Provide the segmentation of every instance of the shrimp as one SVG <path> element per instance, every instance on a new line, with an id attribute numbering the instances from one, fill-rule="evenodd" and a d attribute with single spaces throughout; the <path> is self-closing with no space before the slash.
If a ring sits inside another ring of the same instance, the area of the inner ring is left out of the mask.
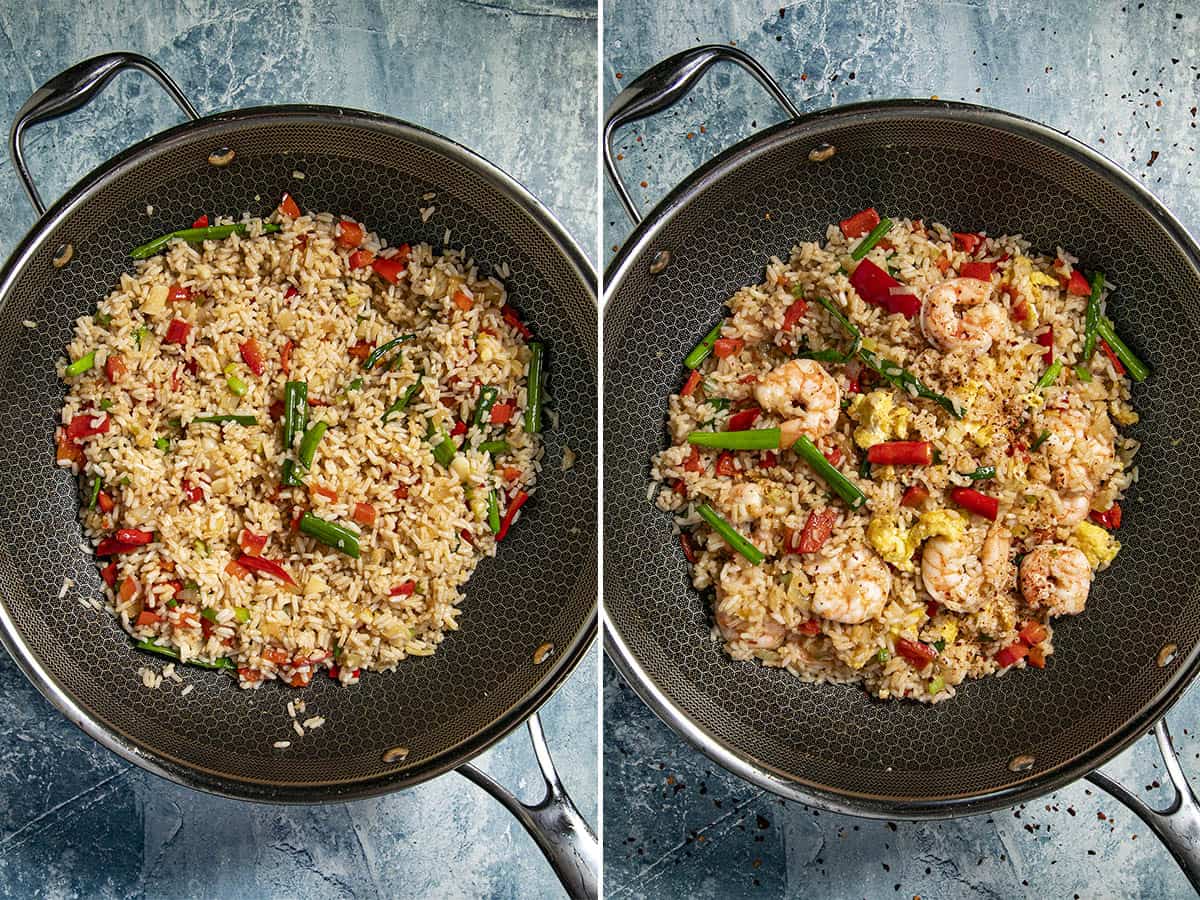
<path id="1" fill-rule="evenodd" d="M 980 587 L 983 581 L 984 567 L 979 557 L 970 551 L 965 542 L 944 536 L 936 536 L 925 542 L 922 550 L 921 567 L 922 582 L 928 594 L 937 602 L 955 612 L 973 612 L 981 606 L 984 598 Z"/>
<path id="2" fill-rule="evenodd" d="M 1059 525 L 1072 527 L 1087 519 L 1090 511 L 1092 497 L 1091 493 L 1075 492 L 1053 492 L 1055 515 Z"/>
<path id="3" fill-rule="evenodd" d="M 886 564 L 874 551 L 865 546 L 858 546 L 848 553 L 823 559 L 811 565 L 814 576 L 814 590 L 811 609 L 816 616 L 851 625 L 860 624 L 876 617 L 882 612 L 890 594 L 892 583 L 892 576 Z"/>
<path id="4" fill-rule="evenodd" d="M 1047 413 L 1043 421 L 1052 435 L 1046 442 L 1046 452 L 1051 464 L 1051 477 L 1054 487 L 1062 494 L 1086 494 L 1089 498 L 1096 493 L 1101 482 L 1109 475 L 1115 460 L 1115 430 L 1106 414 L 1095 416 L 1088 410 L 1070 408 Z"/>
<path id="5" fill-rule="evenodd" d="M 1053 616 L 1078 614 L 1084 610 L 1092 578 L 1092 569 L 1084 553 L 1077 548 L 1061 544 L 1043 544 L 1036 547 L 1023 558 L 1020 568 L 1020 587 L 1025 600 L 1033 607 L 1043 609 Z"/>
<path id="6" fill-rule="evenodd" d="M 1007 330 L 1007 317 L 1003 308 L 990 299 L 992 292 L 991 283 L 972 278 L 955 278 L 936 284 L 926 292 L 922 300 L 920 321 L 923 333 L 930 342 L 946 352 L 965 350 L 976 356 L 987 353 L 994 341 L 1002 340 Z"/>
<path id="7" fill-rule="evenodd" d="M 752 481 L 736 482 L 723 490 L 719 505 L 731 521 L 741 523 L 759 520 L 767 510 L 766 502 L 761 485 Z"/>
<path id="8" fill-rule="evenodd" d="M 795 359 L 776 367 L 758 381 L 754 388 L 755 399 L 762 408 L 777 414 L 786 420 L 781 425 L 781 446 L 790 446 L 803 434 L 814 440 L 834 430 L 841 411 L 841 390 L 836 380 L 815 360 Z"/>
<path id="9" fill-rule="evenodd" d="M 748 600 L 757 605 L 764 600 L 769 589 L 768 577 L 761 567 L 750 565 L 739 559 L 732 559 L 722 567 L 716 586 L 715 618 L 722 637 L 729 643 L 740 642 L 753 649 L 774 650 L 782 645 L 786 637 L 786 628 L 767 613 L 763 603 L 763 613 L 759 621 L 752 621 L 744 612 Z"/>
<path id="10" fill-rule="evenodd" d="M 993 523 L 989 529 L 983 543 L 981 554 L 981 565 L 986 584 L 994 590 L 1006 583 L 1010 584 L 1010 558 L 1012 535 L 1008 528 L 999 523 Z"/>

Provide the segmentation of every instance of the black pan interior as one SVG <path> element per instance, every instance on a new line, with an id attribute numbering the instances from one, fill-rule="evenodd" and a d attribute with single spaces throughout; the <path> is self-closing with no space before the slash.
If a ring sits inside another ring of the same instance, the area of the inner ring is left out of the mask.
<path id="1" fill-rule="evenodd" d="M 667 198 L 610 269 L 605 323 L 606 613 L 653 690 L 725 752 L 805 794 L 864 812 L 906 808 L 916 814 L 1011 802 L 1068 779 L 1138 735 L 1191 673 L 1200 629 L 1200 487 L 1189 471 L 1200 447 L 1195 405 L 1200 392 L 1200 282 L 1195 245 L 1163 213 L 1153 210 L 1094 154 L 1021 120 L 959 105 L 904 102 L 838 111 L 777 128 L 724 154 Z M 1056 652 L 1046 672 L 1026 671 L 964 684 L 956 700 L 934 706 L 874 701 L 856 687 L 808 685 L 778 670 L 732 661 L 708 637 L 710 614 L 691 584 L 669 520 L 645 500 L 649 457 L 666 443 L 666 396 L 683 381 L 682 358 L 719 317 L 722 302 L 738 287 L 759 280 L 768 256 L 785 256 L 797 240 L 822 238 L 827 225 L 871 204 L 886 214 L 920 217 L 962 229 L 1025 235 L 1039 249 L 1069 248 L 1088 271 L 1099 268 L 1119 286 L 1108 308 L 1118 330 L 1155 370 L 1151 380 L 1135 388 L 1141 478 L 1127 504 L 1120 557 L 1096 582 L 1085 615 L 1056 624 Z M 810 162 L 809 152 L 827 141 L 838 150 L 828 162 Z M 1156 665 L 1160 648 L 1170 643 L 1180 648 L 1172 665 Z M 650 260 L 669 249 L 672 261 L 660 275 L 650 273 Z M 1033 769 L 1016 773 L 1008 765 L 1018 755 L 1033 755 Z"/>
<path id="2" fill-rule="evenodd" d="M 191 784 L 236 795 L 278 800 L 309 800 L 373 792 L 420 781 L 482 749 L 530 713 L 570 669 L 594 632 L 597 427 L 595 423 L 596 313 L 594 287 L 586 262 L 546 213 L 493 174 L 487 164 L 442 139 L 385 118 L 339 110 L 279 108 L 232 114 L 170 131 L 117 158 L 50 213 L 53 228 L 36 243 L 30 237 L 9 262 L 0 319 L 0 582 L 7 612 L 31 662 L 122 749 Z M 130 266 L 127 250 L 153 236 L 189 224 L 199 214 L 268 214 L 287 190 L 307 209 L 348 214 L 369 224 L 394 243 L 427 241 L 440 248 L 448 227 L 451 242 L 488 266 L 510 264 L 509 295 L 548 344 L 548 381 L 562 424 L 547 434 L 546 463 L 536 495 L 497 558 L 483 562 L 468 587 L 460 627 L 433 657 L 406 661 L 395 673 L 365 676 L 360 687 L 348 689 L 322 677 L 304 694 L 276 685 L 248 693 L 220 674 L 185 669 L 192 694 L 142 688 L 135 670 L 153 659 L 136 652 L 110 616 L 81 609 L 76 593 L 100 596 L 100 578 L 82 549 L 74 478 L 53 465 L 54 429 L 64 389 L 53 372 L 76 317 L 87 314 Z M 301 739 L 290 733 L 286 701 L 299 696 L 328 723 Z M 62 270 L 50 266 L 56 247 L 65 241 L 74 246 L 74 260 Z M 237 154 L 227 169 L 208 164 L 208 156 L 225 145 Z M 533 665 L 534 650 L 547 641 L 557 648 L 549 663 Z M 404 763 L 384 763 L 383 752 L 398 745 L 410 749 Z M 567 473 L 559 467 L 564 445 L 578 451 L 578 463 Z M 81 587 L 56 600 L 65 576 Z M 428 224 L 421 223 L 418 206 L 438 208 Z M 271 744 L 287 738 L 292 748 L 280 753 Z"/>

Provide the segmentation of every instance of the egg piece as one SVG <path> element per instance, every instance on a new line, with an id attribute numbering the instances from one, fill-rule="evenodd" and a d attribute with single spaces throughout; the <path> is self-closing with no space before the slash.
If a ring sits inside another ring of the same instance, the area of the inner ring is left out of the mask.
<path id="1" fill-rule="evenodd" d="M 852 400 L 846 414 L 859 425 L 854 432 L 855 443 L 861 448 L 866 449 L 876 444 L 892 439 L 902 439 L 908 436 L 911 411 L 907 406 L 897 406 L 891 393 L 886 390 L 876 390 L 867 394 L 859 395 Z"/>
<path id="2" fill-rule="evenodd" d="M 1071 539 L 1072 544 L 1084 553 L 1092 567 L 1097 570 L 1106 567 L 1114 560 L 1120 549 L 1120 544 L 1106 529 L 1086 520 L 1077 525 Z"/>

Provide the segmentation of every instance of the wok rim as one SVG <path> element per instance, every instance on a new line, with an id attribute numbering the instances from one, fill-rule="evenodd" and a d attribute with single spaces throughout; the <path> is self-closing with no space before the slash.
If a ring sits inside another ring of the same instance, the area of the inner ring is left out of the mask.
<path id="1" fill-rule="evenodd" d="M 642 701 L 679 736 L 728 771 L 779 796 L 827 811 L 873 819 L 902 818 L 917 820 L 944 819 L 993 811 L 1044 796 L 1087 775 L 1133 745 L 1162 719 L 1200 673 L 1200 642 L 1195 646 L 1153 698 L 1118 727 L 1092 743 L 1089 748 L 1057 766 L 1013 782 L 1004 788 L 954 795 L 931 796 L 902 801 L 872 793 L 834 789 L 769 766 L 711 733 L 671 700 L 640 663 L 605 607 L 603 611 L 605 653 Z M 724 178 L 737 176 L 729 171 L 778 145 L 833 127 L 901 117 L 986 125 L 1054 148 L 1129 195 L 1182 250 L 1195 272 L 1200 273 L 1200 247 L 1182 223 L 1148 190 L 1121 167 L 1075 137 L 1018 114 L 977 104 L 917 98 L 903 98 L 856 103 L 823 109 L 777 123 L 737 143 L 693 170 L 640 220 L 606 268 L 602 297 L 604 322 L 608 322 L 611 300 L 666 226 L 689 205 L 694 196 Z M 612 580 L 604 568 L 604 591 Z M 605 328 L 605 353 L 609 345 Z"/>
<path id="2" fill-rule="evenodd" d="M 42 666 L 11 617 L 7 599 L 0 593 L 0 642 L 31 684 L 63 716 L 104 747 L 142 769 L 179 785 L 235 800 L 296 805 L 308 805 L 380 796 L 413 787 L 465 764 L 500 742 L 541 708 L 577 668 L 595 641 L 598 625 L 598 602 L 595 598 L 568 647 L 556 655 L 554 663 L 533 690 L 469 737 L 438 752 L 415 770 L 344 781 L 313 781 L 301 786 L 234 778 L 146 748 L 95 720 L 73 695 Z M 304 104 L 263 105 L 219 112 L 179 124 L 145 138 L 108 159 L 78 180 L 35 221 L 0 269 L 0 312 L 7 305 L 13 287 L 37 252 L 47 243 L 48 233 L 116 177 L 137 168 L 146 155 L 173 141 L 189 140 L 206 130 L 218 130 L 230 125 L 288 123 L 303 120 L 347 125 L 396 137 L 443 155 L 478 174 L 534 219 L 584 285 L 597 306 L 597 272 L 581 246 L 543 203 L 511 175 L 468 147 L 421 126 L 388 115 L 345 107 Z M 599 591 L 599 571 L 593 558 L 592 572 Z"/>

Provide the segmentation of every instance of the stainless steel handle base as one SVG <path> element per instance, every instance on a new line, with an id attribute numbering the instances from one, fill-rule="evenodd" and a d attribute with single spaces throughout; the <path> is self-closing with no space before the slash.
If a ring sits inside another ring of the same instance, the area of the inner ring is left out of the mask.
<path id="1" fill-rule="evenodd" d="M 702 75 L 714 62 L 727 61 L 738 65 L 748 72 L 764 87 L 791 118 L 800 117 L 800 112 L 765 69 L 753 58 L 741 50 L 726 45 L 704 45 L 668 57 L 641 74 L 616 97 L 606 115 L 603 138 L 603 154 L 605 171 L 631 220 L 637 224 L 642 218 L 617 171 L 612 139 L 619 128 L 667 109 L 687 95 Z"/>
<path id="2" fill-rule="evenodd" d="M 187 98 L 165 71 L 149 58 L 129 52 L 115 52 L 84 60 L 52 78 L 36 90 L 16 114 L 9 136 L 9 153 L 26 194 L 40 217 L 46 208 L 37 190 L 23 156 L 22 141 L 25 131 L 29 126 L 63 116 L 80 108 L 96 97 L 116 74 L 125 69 L 136 69 L 148 74 L 158 82 L 191 121 L 201 118 Z"/>
<path id="3" fill-rule="evenodd" d="M 1200 893 L 1200 805 L 1178 761 L 1165 718 L 1155 725 L 1154 734 L 1174 791 L 1174 796 L 1168 806 L 1162 809 L 1155 809 L 1144 802 L 1122 785 L 1098 769 L 1087 775 L 1087 780 L 1116 798 L 1142 819 L 1168 849 L 1196 891 Z"/>
<path id="4" fill-rule="evenodd" d="M 537 713 L 527 721 L 529 734 L 546 789 L 544 798 L 535 805 L 525 805 L 503 786 L 472 764 L 460 766 L 456 771 L 488 792 L 516 817 L 541 849 L 570 897 L 580 900 L 594 900 L 598 897 L 601 860 L 600 846 L 595 834 L 565 791 L 553 763 Z"/>

